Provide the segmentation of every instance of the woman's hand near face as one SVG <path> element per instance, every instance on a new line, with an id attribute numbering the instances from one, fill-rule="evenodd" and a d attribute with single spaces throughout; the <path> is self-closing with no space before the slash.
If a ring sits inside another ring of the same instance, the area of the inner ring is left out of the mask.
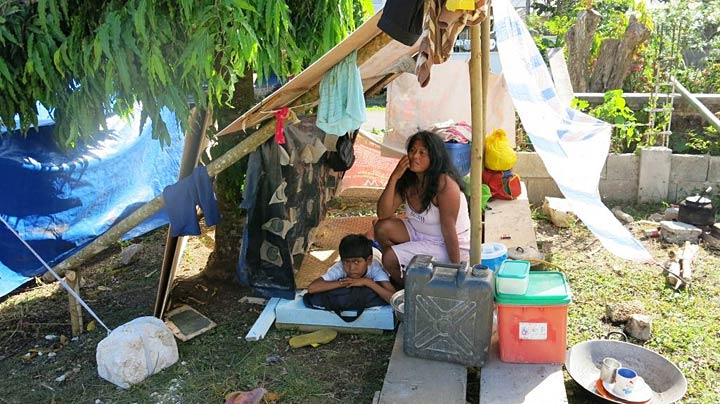
<path id="1" fill-rule="evenodd" d="M 396 191 L 397 183 L 409 166 L 409 159 L 407 155 L 404 155 L 398 162 L 390 176 L 383 192 L 378 200 L 377 207 L 377 216 L 380 220 L 391 218 L 402 202 L 402 196 Z"/>
<path id="2" fill-rule="evenodd" d="M 410 164 L 409 159 L 407 155 L 404 155 L 398 162 L 396 166 L 391 175 L 391 179 L 399 180 L 404 173 L 408 168 Z"/>

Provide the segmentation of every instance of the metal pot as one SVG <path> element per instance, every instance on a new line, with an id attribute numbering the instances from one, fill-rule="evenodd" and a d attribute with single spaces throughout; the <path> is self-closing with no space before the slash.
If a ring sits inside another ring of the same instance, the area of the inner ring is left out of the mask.
<path id="1" fill-rule="evenodd" d="M 391 297 L 390 302 L 391 305 L 394 310 L 396 316 L 399 321 L 403 321 L 404 317 L 404 310 L 405 306 L 404 301 L 404 289 L 394 293 Z"/>
<path id="2" fill-rule="evenodd" d="M 703 196 L 712 191 L 712 187 L 707 187 L 700 195 L 690 196 L 681 201 L 679 205 L 678 220 L 681 222 L 699 226 L 713 225 L 715 221 L 715 209 L 712 205 L 711 201 L 712 200 Z"/>
<path id="3" fill-rule="evenodd" d="M 653 391 L 653 396 L 649 403 L 655 404 L 670 403 L 680 400 L 685 394 L 687 389 L 687 380 L 675 365 L 660 354 L 640 346 L 621 341 L 606 339 L 581 342 L 568 349 L 565 366 L 571 377 L 581 386 L 604 402 L 624 403 L 624 401 L 609 399 L 601 395 L 596 389 L 596 383 L 599 377 L 602 360 L 606 357 L 612 357 L 621 361 L 623 366 L 635 369 Z M 621 333 L 610 333 L 606 338 L 613 334 L 625 335 Z"/>

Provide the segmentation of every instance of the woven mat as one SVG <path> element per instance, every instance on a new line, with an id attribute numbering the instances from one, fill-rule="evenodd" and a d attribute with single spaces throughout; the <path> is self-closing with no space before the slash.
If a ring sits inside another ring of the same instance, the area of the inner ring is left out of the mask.
<path id="1" fill-rule="evenodd" d="M 301 267 L 295 275 L 295 284 L 298 289 L 302 289 L 307 288 L 312 281 L 324 274 L 331 265 L 340 259 L 337 249 L 342 238 L 349 234 L 363 234 L 371 229 L 374 216 L 368 216 L 366 217 L 346 217 L 326 219 L 318 226 L 311 251 L 305 254 Z"/>

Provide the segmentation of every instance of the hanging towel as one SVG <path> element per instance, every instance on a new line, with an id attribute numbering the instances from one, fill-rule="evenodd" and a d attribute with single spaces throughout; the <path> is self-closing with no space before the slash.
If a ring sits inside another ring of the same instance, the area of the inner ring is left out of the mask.
<path id="1" fill-rule="evenodd" d="M 357 51 L 354 51 L 325 74 L 320 83 L 320 97 L 316 122 L 316 126 L 327 133 L 339 136 L 344 135 L 347 131 L 357 130 L 366 119 L 365 102 L 361 77 L 357 64 Z"/>
<path id="2" fill-rule="evenodd" d="M 377 27 L 394 39 L 408 46 L 412 46 L 417 40 L 422 32 L 423 14 L 423 0 L 387 0 L 383 9 L 383 13 L 378 22 Z"/>
<path id="3" fill-rule="evenodd" d="M 475 25 L 483 21 L 486 15 L 486 0 L 475 1 L 475 9 L 450 11 L 445 6 L 446 0 L 426 0 L 425 7 L 423 26 L 416 66 L 416 74 L 421 87 L 425 87 L 430 79 L 431 65 L 443 63 L 449 58 L 458 35 L 465 27 Z"/>
<path id="4" fill-rule="evenodd" d="M 212 226 L 220 222 L 220 216 L 216 198 L 213 190 L 212 183 L 205 166 L 195 168 L 190 176 L 186 177 L 174 184 L 166 187 L 163 191 L 163 198 L 165 206 L 171 225 L 171 233 L 173 237 L 188 235 L 197 235 L 201 234 L 195 206 L 199 205 L 205 215 L 205 222 L 207 226 Z"/>

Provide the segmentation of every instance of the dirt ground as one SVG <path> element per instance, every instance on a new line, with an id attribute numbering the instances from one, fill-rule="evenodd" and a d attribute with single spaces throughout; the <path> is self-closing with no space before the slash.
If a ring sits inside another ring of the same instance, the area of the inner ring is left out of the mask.
<path id="1" fill-rule="evenodd" d="M 100 325 L 71 340 L 66 294 L 55 284 L 31 284 L 0 300 L 0 392 L 0 403 L 44 402 L 49 403 L 220 403 L 229 392 L 263 387 L 275 395 L 266 396 L 267 402 L 290 403 L 370 403 L 373 393 L 381 388 L 395 335 L 340 335 L 333 342 L 315 349 L 290 349 L 287 340 L 298 332 L 272 329 L 263 341 L 251 344 L 243 339 L 264 307 L 239 301 L 253 293 L 234 282 L 206 280 L 201 274 L 213 245 L 213 230 L 208 228 L 202 236 L 189 238 L 171 304 L 188 304 L 218 323 L 216 328 L 188 342 L 178 342 L 180 362 L 125 392 L 96 376 L 95 346 L 106 334 Z M 697 263 L 698 284 L 693 293 L 671 290 L 660 271 L 622 261 L 603 250 L 597 240 L 580 224 L 564 229 L 555 228 L 534 210 L 537 237 L 552 267 L 564 270 L 574 290 L 568 329 L 568 346 L 622 328 L 605 318 L 605 303 L 641 297 L 655 321 L 653 339 L 647 342 L 632 341 L 662 353 L 679 366 L 690 380 L 685 402 L 717 402 L 720 379 L 720 328 L 717 316 L 720 308 L 713 297 L 720 293 L 720 260 L 715 252 L 702 248 Z M 83 266 L 82 295 L 108 326 L 116 327 L 137 317 L 152 314 L 166 234 L 164 227 L 130 242 L 114 245 Z M 342 199 L 334 201 L 329 216 L 373 215 L 373 201 Z M 593 398 L 566 376 L 570 404 L 593 402 Z M 143 245 L 135 261 L 123 267 L 118 253 L 130 243 Z M 654 256 L 665 258 L 672 247 L 653 239 L 642 240 Z M 477 402 L 477 381 L 469 380 L 469 402 Z M 646 217 L 649 210 L 628 210 L 637 219 Z M 86 324 L 93 319 L 84 314 Z"/>

